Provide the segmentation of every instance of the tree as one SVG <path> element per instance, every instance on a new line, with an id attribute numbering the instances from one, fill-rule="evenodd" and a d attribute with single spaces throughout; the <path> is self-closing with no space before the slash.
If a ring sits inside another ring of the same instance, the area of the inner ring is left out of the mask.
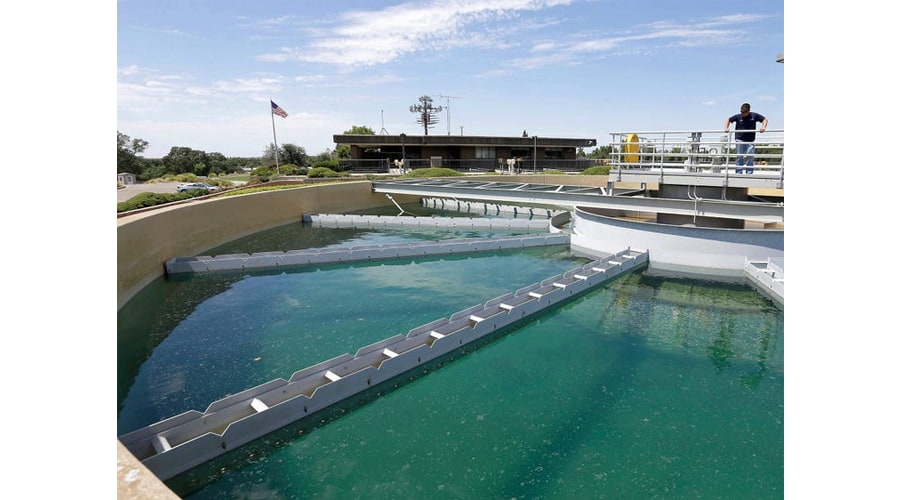
<path id="1" fill-rule="evenodd" d="M 133 139 L 127 135 L 117 131 L 117 173 L 126 172 L 137 174 L 141 174 L 143 170 L 142 158 L 140 158 L 136 155 L 145 151 L 149 144 L 148 142 L 137 138 Z"/>
<path id="2" fill-rule="evenodd" d="M 324 161 L 328 161 L 333 160 L 333 153 L 330 149 L 326 149 L 325 151 L 320 153 L 309 159 L 313 167 L 318 163 Z"/>
<path id="3" fill-rule="evenodd" d="M 599 159 L 609 159 L 612 149 L 612 147 L 608 145 L 604 145 L 596 148 L 587 155 L 588 158 Z"/>
<path id="4" fill-rule="evenodd" d="M 279 164 L 293 164 L 302 167 L 308 167 L 309 163 L 308 156 L 304 148 L 290 143 L 280 145 L 278 149 L 278 155 L 277 159 Z M 274 165 L 276 160 L 274 143 L 270 143 L 267 147 L 263 155 L 263 159 L 268 163 Z"/>
<path id="5" fill-rule="evenodd" d="M 261 158 L 265 162 L 263 163 L 268 163 L 274 165 L 276 158 L 276 148 L 274 143 L 269 143 L 266 147 Z M 279 159 L 281 153 L 279 151 Z"/>
<path id="6" fill-rule="evenodd" d="M 302 167 L 308 167 L 309 163 L 308 157 L 305 148 L 289 143 L 282 145 L 279 158 L 281 162 L 288 164 L 293 164 Z"/>
<path id="7" fill-rule="evenodd" d="M 373 129 L 367 126 L 361 126 L 353 125 L 350 129 L 343 132 L 346 135 L 376 135 Z M 351 157 L 350 147 L 347 145 L 337 145 L 334 151 L 334 159 L 350 159 Z"/>
<path id="8" fill-rule="evenodd" d="M 335 157 L 338 159 L 351 159 L 351 151 L 349 145 L 337 145 L 335 149 Z"/>
<path id="9" fill-rule="evenodd" d="M 345 135 L 375 135 L 375 132 L 370 128 L 366 126 L 359 126 L 353 125 L 350 130 L 343 131 Z"/>
<path id="10" fill-rule="evenodd" d="M 222 174 L 228 173 L 229 171 L 227 158 L 222 154 L 217 152 L 207 153 L 208 167 L 207 176 L 211 173 Z"/>
<path id="11" fill-rule="evenodd" d="M 439 121 L 437 113 L 441 112 L 443 108 L 440 106 L 433 106 L 433 99 L 429 96 L 425 95 L 420 97 L 419 100 L 420 104 L 414 104 L 409 107 L 410 112 L 418 113 L 419 115 L 416 122 L 422 124 L 424 129 L 424 135 L 428 136 L 428 129 L 434 127 Z"/>
<path id="12" fill-rule="evenodd" d="M 147 180 L 166 176 L 168 173 L 164 164 L 160 158 L 153 158 L 149 159 L 145 159 L 141 162 L 144 166 L 142 174 L 140 177 L 143 180 Z"/>
<path id="13" fill-rule="evenodd" d="M 203 151 L 198 150 L 194 150 L 188 147 L 172 147 L 167 155 L 162 158 L 163 163 L 166 167 L 166 171 L 174 174 L 189 173 L 204 176 L 209 173 L 209 162 L 207 154 Z"/>

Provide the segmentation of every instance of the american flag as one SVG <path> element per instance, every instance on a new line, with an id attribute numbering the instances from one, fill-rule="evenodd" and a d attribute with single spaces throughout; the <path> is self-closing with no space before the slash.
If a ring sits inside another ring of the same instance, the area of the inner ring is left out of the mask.
<path id="1" fill-rule="evenodd" d="M 288 115 L 284 110 L 275 103 L 274 102 L 270 100 L 272 112 L 273 114 L 286 118 Z"/>

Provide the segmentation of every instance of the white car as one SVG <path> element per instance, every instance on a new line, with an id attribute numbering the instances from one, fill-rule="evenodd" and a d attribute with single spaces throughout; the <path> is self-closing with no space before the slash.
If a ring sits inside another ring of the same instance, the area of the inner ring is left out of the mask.
<path id="1" fill-rule="evenodd" d="M 188 183 L 186 184 L 181 184 L 176 187 L 177 192 L 181 193 L 192 190 L 206 190 L 210 192 L 214 192 L 219 190 L 219 187 L 211 185 L 204 183 Z"/>

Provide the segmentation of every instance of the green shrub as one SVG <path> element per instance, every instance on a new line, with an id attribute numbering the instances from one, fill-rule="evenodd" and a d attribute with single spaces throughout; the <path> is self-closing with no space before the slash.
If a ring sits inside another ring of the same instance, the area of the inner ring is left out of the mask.
<path id="1" fill-rule="evenodd" d="M 313 163 L 312 168 L 327 168 L 332 170 L 336 172 L 340 171 L 339 164 L 339 160 L 322 160 Z"/>
<path id="2" fill-rule="evenodd" d="M 280 175 L 302 175 L 298 172 L 300 172 L 301 168 L 294 164 L 287 164 L 279 166 L 278 171 Z"/>
<path id="3" fill-rule="evenodd" d="M 234 183 L 228 180 L 222 179 L 210 179 L 208 178 L 204 181 L 207 183 L 214 186 L 218 186 L 221 188 L 229 188 L 234 186 Z"/>
<path id="4" fill-rule="evenodd" d="M 258 184 L 265 183 L 269 182 L 270 178 L 268 175 L 251 175 L 248 180 L 246 184 L 249 185 L 253 185 Z"/>
<path id="5" fill-rule="evenodd" d="M 566 175 L 566 172 L 560 170 L 554 169 L 546 169 L 541 173 L 544 175 Z"/>
<path id="6" fill-rule="evenodd" d="M 260 177 L 272 177 L 275 173 L 274 166 L 266 166 L 262 167 L 258 167 L 251 171 L 250 175 Z"/>
<path id="7" fill-rule="evenodd" d="M 159 177 L 148 180 L 147 183 L 173 182 L 184 183 L 188 183 L 201 182 L 201 179 L 193 173 L 188 174 L 166 175 L 162 177 Z"/>
<path id="8" fill-rule="evenodd" d="M 117 203 L 117 212 L 124 212 L 187 199 L 198 196 L 208 194 L 206 190 L 193 190 L 182 193 L 141 193 L 123 202 Z"/>
<path id="9" fill-rule="evenodd" d="M 404 175 L 401 177 L 408 178 L 416 178 L 439 177 L 464 176 L 464 174 L 448 168 L 425 168 L 421 169 L 415 169 Z"/>
<path id="10" fill-rule="evenodd" d="M 609 175 L 610 167 L 609 165 L 602 165 L 604 166 L 599 166 L 588 168 L 581 172 L 581 175 Z"/>
<path id="11" fill-rule="evenodd" d="M 218 179 L 216 173 L 211 173 L 207 178 L 203 178 L 191 173 L 192 174 L 186 174 L 168 175 L 161 177 L 153 178 L 147 181 L 148 184 L 167 182 L 189 183 L 202 182 L 226 188 L 235 186 L 231 181 L 224 179 Z"/>
<path id="12" fill-rule="evenodd" d="M 344 177 L 348 177 L 350 174 L 335 172 L 329 168 L 323 167 L 314 167 L 306 174 L 310 178 L 323 178 Z"/>

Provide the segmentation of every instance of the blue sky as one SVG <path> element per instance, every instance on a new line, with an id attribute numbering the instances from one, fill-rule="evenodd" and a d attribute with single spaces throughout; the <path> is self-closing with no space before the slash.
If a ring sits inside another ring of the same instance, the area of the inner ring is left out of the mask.
<path id="1" fill-rule="evenodd" d="M 287 118 L 274 117 L 278 144 L 294 143 L 313 155 L 335 147 L 332 136 L 358 124 L 392 134 L 425 132 L 408 107 L 425 94 L 445 108 L 429 135 L 528 135 L 589 138 L 608 144 L 611 132 L 671 130 L 718 130 L 745 100 L 769 119 L 769 129 L 784 129 L 784 65 L 775 61 L 784 50 L 784 2 L 573 0 L 486 0 L 366 2 L 190 0 L 175 1 L 121 0 L 117 2 L 117 130 L 150 143 L 144 157 L 164 157 L 176 145 L 233 156 L 259 156 L 273 140 L 269 98 L 290 114 Z"/>

